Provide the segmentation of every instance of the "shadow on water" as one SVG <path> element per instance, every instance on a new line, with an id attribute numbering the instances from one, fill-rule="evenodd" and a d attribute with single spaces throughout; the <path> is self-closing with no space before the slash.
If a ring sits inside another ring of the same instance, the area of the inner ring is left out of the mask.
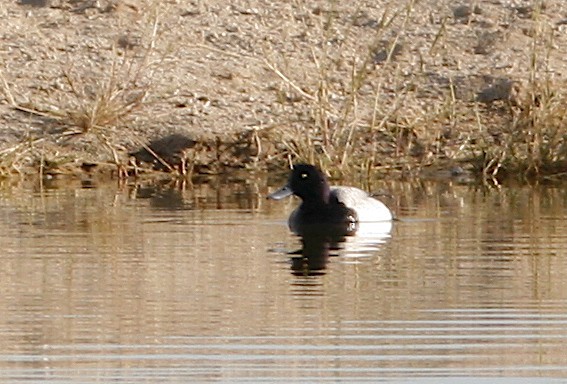
<path id="1" fill-rule="evenodd" d="M 140 186 L 135 191 L 136 198 L 141 199 L 149 199 L 151 207 L 159 209 L 177 210 L 182 209 L 190 209 L 191 206 L 183 194 L 182 190 L 174 188 L 164 188 L 157 186 Z"/>
<path id="2" fill-rule="evenodd" d="M 256 209 L 260 206 L 259 202 L 261 198 L 257 181 L 251 182 L 236 182 L 217 178 L 212 180 L 208 179 L 193 183 L 174 181 L 166 181 L 155 183 L 137 184 L 130 187 L 130 195 L 137 199 L 148 199 L 151 207 L 160 210 L 169 210 L 173 211 L 199 209 Z"/>

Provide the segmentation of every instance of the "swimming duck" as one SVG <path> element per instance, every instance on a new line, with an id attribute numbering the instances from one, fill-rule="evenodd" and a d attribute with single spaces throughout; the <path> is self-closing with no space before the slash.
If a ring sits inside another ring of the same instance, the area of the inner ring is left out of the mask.
<path id="1" fill-rule="evenodd" d="M 375 222 L 392 220 L 392 213 L 382 202 L 372 197 L 366 192 L 358 188 L 345 186 L 329 186 L 327 179 L 323 173 L 315 166 L 307 164 L 299 164 L 294 166 L 285 186 L 270 194 L 268 198 L 279 200 L 293 194 L 301 198 L 302 202 L 291 214 L 288 220 L 288 225 L 293 232 L 300 233 L 305 225 L 329 225 L 356 224 L 360 222 Z"/>

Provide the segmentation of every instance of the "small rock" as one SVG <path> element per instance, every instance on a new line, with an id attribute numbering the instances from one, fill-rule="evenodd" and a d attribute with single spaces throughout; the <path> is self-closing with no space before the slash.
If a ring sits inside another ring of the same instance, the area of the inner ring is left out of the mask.
<path id="1" fill-rule="evenodd" d="M 394 60 L 402 53 L 403 49 L 403 45 L 401 44 L 396 43 L 393 48 L 393 50 L 391 47 L 387 47 L 376 52 L 373 56 L 373 62 L 376 64 L 380 64 L 386 61 L 387 60 L 389 55 L 390 55 L 390 60 L 392 61 Z"/>
<path id="2" fill-rule="evenodd" d="M 212 75 L 220 79 L 227 80 L 232 80 L 234 77 L 234 73 L 230 71 L 227 69 L 217 69 L 212 72 Z"/>
<path id="3" fill-rule="evenodd" d="M 188 17 L 197 16 L 201 14 L 201 12 L 197 9 L 189 9 L 191 10 L 186 10 L 181 12 L 180 16 L 183 17 Z"/>
<path id="4" fill-rule="evenodd" d="M 457 19 L 467 18 L 471 16 L 473 13 L 476 14 L 482 14 L 482 9 L 478 6 L 470 7 L 472 6 L 466 5 L 461 5 L 453 9 L 453 16 Z"/>
<path id="5" fill-rule="evenodd" d="M 239 28 L 237 24 L 230 24 L 225 26 L 225 30 L 230 33 L 235 33 L 239 31 Z"/>
<path id="6" fill-rule="evenodd" d="M 375 28 L 377 27 L 379 23 L 377 19 L 373 18 L 372 18 L 365 12 L 362 11 L 357 13 L 357 14 L 353 16 L 353 20 L 352 22 L 354 26 L 360 27 Z"/>
<path id="7" fill-rule="evenodd" d="M 120 36 L 117 40 L 117 46 L 122 49 L 129 50 L 130 50 L 140 45 L 141 45 L 141 38 L 142 37 L 125 34 Z"/>
<path id="8" fill-rule="evenodd" d="M 456 18 L 463 18 L 468 17 L 472 14 L 472 10 L 470 6 L 462 5 L 453 9 L 453 16 Z"/>
<path id="9" fill-rule="evenodd" d="M 238 6 L 234 5 L 233 4 L 232 9 L 234 13 L 238 13 L 244 15 L 257 15 L 260 13 L 258 9 L 254 8 L 245 8 Z"/>
<path id="10" fill-rule="evenodd" d="M 19 3 L 19 5 L 28 5 L 34 7 L 48 7 L 50 4 L 49 0 L 20 0 Z"/>
<path id="11" fill-rule="evenodd" d="M 479 35 L 476 46 L 474 48 L 474 53 L 477 54 L 482 54 L 482 55 L 490 53 L 500 38 L 502 34 L 497 31 L 495 32 L 484 32 Z"/>
<path id="12" fill-rule="evenodd" d="M 514 8 L 514 9 L 520 18 L 531 18 L 533 14 L 534 10 L 532 6 L 518 6 Z"/>
<path id="13" fill-rule="evenodd" d="M 522 88 L 519 82 L 508 79 L 498 79 L 495 83 L 477 93 L 477 101 L 488 104 L 498 101 L 506 101 L 517 106 L 520 101 Z"/>

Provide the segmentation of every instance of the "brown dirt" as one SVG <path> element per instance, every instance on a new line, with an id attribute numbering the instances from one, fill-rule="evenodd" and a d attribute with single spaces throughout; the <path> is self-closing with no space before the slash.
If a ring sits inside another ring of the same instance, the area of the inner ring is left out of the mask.
<path id="1" fill-rule="evenodd" d="M 493 140 L 507 110 L 523 102 L 526 84 L 536 76 L 563 84 L 567 66 L 567 2 L 561 0 L 533 1 L 511 0 L 463 1 L 429 0 L 401 2 L 397 0 L 317 1 L 282 1 L 258 0 L 241 1 L 127 0 L 11 0 L 0 3 L 1 66 L 0 71 L 0 153 L 5 174 L 41 169 L 45 172 L 82 172 L 84 163 L 128 166 L 129 154 L 151 140 L 174 133 L 188 135 L 202 144 L 192 159 L 214 173 L 219 166 L 282 167 L 301 152 L 301 140 L 317 134 L 311 145 L 332 164 L 344 163 L 346 156 L 371 158 L 369 164 L 383 170 L 417 167 L 470 160 L 477 141 Z M 114 102 L 133 106 L 125 115 L 91 125 L 76 117 L 80 110 L 93 101 L 110 81 L 117 94 Z M 355 131 L 354 137 L 328 150 L 324 127 Z M 362 86 L 352 85 L 359 74 Z M 350 91 L 356 87 L 355 102 Z"/>

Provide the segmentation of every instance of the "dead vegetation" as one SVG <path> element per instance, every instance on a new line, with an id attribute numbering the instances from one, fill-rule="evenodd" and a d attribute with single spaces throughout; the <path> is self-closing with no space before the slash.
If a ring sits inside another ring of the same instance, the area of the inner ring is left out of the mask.
<path id="1" fill-rule="evenodd" d="M 531 42 L 525 53 L 530 60 L 524 62 L 525 79 L 517 78 L 484 76 L 475 84 L 466 84 L 472 80 L 449 75 L 439 84 L 438 97 L 423 102 L 424 84 L 432 74 L 419 67 L 432 58 L 424 56 L 410 64 L 411 75 L 398 61 L 407 49 L 401 42 L 408 40 L 406 28 L 416 10 L 416 1 L 409 1 L 402 7 L 384 9 L 378 19 L 364 22 L 373 25 L 374 37 L 362 47 L 332 46 L 339 36 L 352 34 L 356 23 L 339 32 L 331 32 L 339 17 L 331 1 L 319 24 L 314 20 L 310 24 L 319 26 L 320 42 L 312 47 L 312 63 L 316 70 L 302 82 L 294 79 L 293 72 L 280 69 L 275 63 L 284 60 L 272 58 L 266 65 L 281 78 L 283 86 L 278 90 L 281 103 L 287 106 L 290 129 L 281 137 L 291 158 L 316 163 L 338 176 L 355 172 L 389 174 L 404 176 L 420 175 L 424 169 L 458 169 L 497 182 L 507 177 L 534 178 L 564 175 L 567 163 L 566 138 L 564 82 L 558 82 L 549 59 L 554 49 L 556 29 L 540 18 L 540 5 L 535 6 L 529 14 L 532 28 L 525 32 Z M 447 44 L 447 21 L 443 19 L 427 53 L 434 55 L 437 45 Z M 471 49 L 476 54 L 490 54 L 495 48 L 495 41 L 486 42 L 486 31 Z M 477 8 L 466 7 L 466 23 L 472 15 L 483 13 Z M 457 20 L 463 20 L 463 6 L 455 10 Z M 346 55 L 331 55 L 328 51 L 345 49 Z M 346 81 L 341 67 L 350 67 L 350 75 Z"/>
<path id="2" fill-rule="evenodd" d="M 142 154 L 150 168 L 188 176 L 194 171 L 220 172 L 222 167 L 283 168 L 288 162 L 305 161 L 320 165 L 334 175 L 361 174 L 367 176 L 414 177 L 430 172 L 458 169 L 486 179 L 500 180 L 508 176 L 537 178 L 562 175 L 567 163 L 564 84 L 560 76 L 565 41 L 557 39 L 561 23 L 552 19 L 564 5 L 560 3 L 536 4 L 525 9 L 480 3 L 474 6 L 416 1 L 344 4 L 331 0 L 255 6 L 226 5 L 222 2 L 187 6 L 133 0 L 119 6 L 110 1 L 98 6 L 78 1 L 33 2 L 0 6 L 0 11 L 28 12 L 59 17 L 53 26 L 35 23 L 26 37 L 35 56 L 53 60 L 51 72 L 40 72 L 34 83 L 24 82 L 29 74 L 18 72 L 17 63 L 6 59 L 1 75 L 5 124 L 21 124 L 0 148 L 0 172 L 5 175 L 38 171 L 42 174 L 77 173 L 84 164 L 107 165 L 118 178 L 139 174 L 140 162 L 132 162 L 129 154 Z M 67 23 L 99 33 L 110 20 L 120 27 L 101 39 L 68 45 L 69 34 L 49 47 L 37 45 Z M 192 141 L 190 146 L 171 144 L 171 136 Z M 161 139 L 168 143 L 166 151 L 151 149 Z M 515 71 L 493 69 L 499 65 Z"/>
<path id="3" fill-rule="evenodd" d="M 159 25 L 159 15 L 156 5 L 147 10 L 149 28 L 146 33 L 144 42 L 139 42 L 140 49 L 134 51 L 132 46 L 122 44 L 120 39 L 110 47 L 107 55 L 94 62 L 82 62 L 76 66 L 77 57 L 68 57 L 64 66 L 56 77 L 53 86 L 41 85 L 42 92 L 28 97 L 17 94 L 2 75 L 2 89 L 8 103 L 14 110 L 41 118 L 51 126 L 36 136 L 29 136 L 25 142 L 5 149 L 4 153 L 13 155 L 2 157 L 0 168 L 2 174 L 9 174 L 11 170 L 21 170 L 19 160 L 23 159 L 22 152 L 26 152 L 34 158 L 33 164 L 41 174 L 47 173 L 52 175 L 64 172 L 63 164 L 67 165 L 79 162 L 71 156 L 60 156 L 42 144 L 47 141 L 58 144 L 86 136 L 91 138 L 91 145 L 104 148 L 112 156 L 110 160 L 116 167 L 118 177 L 126 176 L 125 164 L 118 153 L 117 136 L 128 137 L 141 143 L 128 128 L 128 123 L 147 105 L 146 100 L 151 91 L 154 70 L 161 59 L 155 49 Z M 34 4 L 34 6 L 45 6 L 45 4 Z"/>

